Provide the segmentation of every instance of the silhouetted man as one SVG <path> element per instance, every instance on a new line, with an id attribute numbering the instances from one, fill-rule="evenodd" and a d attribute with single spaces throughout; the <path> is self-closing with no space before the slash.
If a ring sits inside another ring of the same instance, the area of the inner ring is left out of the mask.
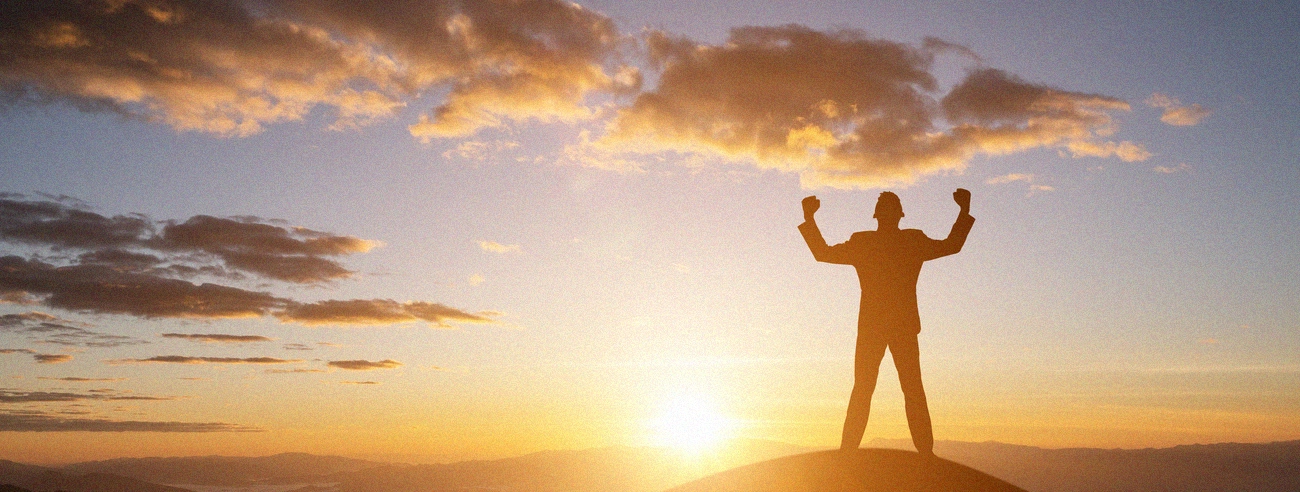
<path id="1" fill-rule="evenodd" d="M 899 222 L 904 215 L 899 197 L 891 192 L 880 193 L 873 217 L 878 221 L 878 230 L 853 233 L 848 242 L 828 247 L 813 218 L 821 203 L 814 195 L 802 200 L 805 222 L 798 227 L 817 261 L 855 266 L 859 277 L 861 293 L 855 361 L 855 383 L 851 394 L 842 436 L 841 449 L 855 449 L 860 446 L 868 419 L 871 401 L 884 351 L 888 348 L 893 357 L 904 395 L 906 413 L 915 448 L 922 454 L 933 454 L 933 438 L 928 408 L 921 377 L 917 336 L 921 328 L 915 288 L 923 262 L 959 252 L 975 220 L 969 213 L 970 192 L 959 188 L 952 194 L 961 211 L 948 236 L 945 240 L 930 239 L 919 229 L 899 229 Z"/>

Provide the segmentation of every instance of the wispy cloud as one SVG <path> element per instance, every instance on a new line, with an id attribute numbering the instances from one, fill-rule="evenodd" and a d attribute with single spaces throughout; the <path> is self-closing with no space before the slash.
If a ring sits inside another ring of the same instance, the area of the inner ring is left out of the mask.
<path id="1" fill-rule="evenodd" d="M 250 357 L 246 358 L 226 357 L 201 357 L 168 355 L 166 356 L 156 356 L 142 359 L 134 358 L 108 360 L 107 363 L 116 365 L 127 364 L 167 363 L 184 364 L 204 364 L 208 363 L 217 364 L 278 364 L 299 363 L 305 361 L 298 359 L 283 359 L 271 357 Z"/>
<path id="2" fill-rule="evenodd" d="M 400 303 L 396 301 L 383 299 L 372 300 L 333 300 L 291 305 L 273 314 L 282 321 L 310 325 L 346 324 L 353 325 L 376 325 L 418 321 L 425 321 L 438 326 L 446 327 L 448 321 L 476 323 L 491 323 L 497 313 L 491 312 L 470 313 L 436 303 L 418 302 L 410 302 Z"/>
<path id="3" fill-rule="evenodd" d="M 338 384 L 357 385 L 378 385 L 382 383 L 375 381 L 339 381 Z"/>
<path id="4" fill-rule="evenodd" d="M 65 319 L 46 313 L 33 311 L 28 313 L 9 314 L 0 316 L 0 331 L 5 331 L 26 334 L 30 340 L 42 343 L 70 346 L 95 347 L 113 347 L 148 343 L 147 341 L 127 336 L 110 334 L 88 330 L 93 325 Z"/>
<path id="5" fill-rule="evenodd" d="M 0 389 L 0 403 L 28 403 L 51 402 L 102 401 L 168 401 L 182 399 L 181 397 L 167 396 L 153 396 L 133 394 L 110 389 L 90 390 L 84 393 L 35 391 L 26 391 L 6 389 Z"/>
<path id="6" fill-rule="evenodd" d="M 518 252 L 522 248 L 517 244 L 502 244 L 494 241 L 480 240 L 478 243 L 481 249 L 488 252 L 503 254 Z"/>
<path id="7" fill-rule="evenodd" d="M 36 246 L 60 252 L 85 250 L 69 262 L 51 263 L 42 256 L 0 256 L 0 292 L 59 309 L 155 318 L 232 318 L 273 316 L 283 321 L 310 324 L 377 324 L 423 320 L 443 327 L 447 321 L 490 323 L 495 312 L 472 313 L 426 301 L 398 302 L 380 299 L 334 300 L 306 303 L 268 293 L 209 282 L 195 284 L 190 277 L 203 276 L 230 280 L 246 275 L 294 283 L 319 284 L 354 275 L 331 257 L 364 252 L 379 244 L 375 241 L 287 226 L 254 217 L 218 218 L 199 215 L 183 222 L 167 221 L 157 222 L 138 214 L 107 217 L 62 201 L 28 200 L 16 195 L 0 195 L 0 241 Z M 81 346 L 112 346 L 144 342 L 134 338 L 92 332 L 41 312 L 0 317 L 0 329 L 19 327 L 30 332 L 46 332 L 45 342 Z M 221 335 L 175 335 L 170 337 L 216 342 L 246 342 L 267 340 Z"/>
<path id="8" fill-rule="evenodd" d="M 19 353 L 31 355 L 36 362 L 42 364 L 54 364 L 66 362 L 73 360 L 73 356 L 66 354 L 49 354 L 37 352 L 29 349 L 0 349 L 0 354 L 10 354 Z"/>
<path id="9" fill-rule="evenodd" d="M 1198 104 L 1184 105 L 1176 98 L 1160 93 L 1154 93 L 1145 101 L 1148 106 L 1163 109 L 1160 120 L 1167 124 L 1175 126 L 1194 126 L 1200 123 L 1213 112 Z"/>
<path id="10" fill-rule="evenodd" d="M 1045 185 L 1036 183 L 1036 175 L 1028 173 L 1010 173 L 1008 174 L 985 179 L 986 184 L 996 185 L 1020 182 L 1026 183 L 1029 187 L 1031 195 L 1037 192 L 1050 192 L 1056 189 L 1049 185 Z"/>
<path id="11" fill-rule="evenodd" d="M 74 356 L 66 354 L 34 354 L 33 356 L 37 363 L 44 364 L 56 364 L 72 361 Z"/>
<path id="12" fill-rule="evenodd" d="M 207 334 L 191 334 L 169 333 L 164 333 L 159 336 L 166 338 L 182 339 L 203 342 L 228 343 L 239 343 L 262 342 L 274 341 L 274 339 L 268 337 L 256 335 Z"/>
<path id="13" fill-rule="evenodd" d="M 397 368 L 403 364 L 393 360 L 370 361 L 364 360 L 341 360 L 339 361 L 330 361 L 326 364 L 330 367 L 349 370 L 362 370 L 385 369 Z"/>
<path id="14" fill-rule="evenodd" d="M 125 378 L 98 378 L 76 377 L 39 377 L 36 379 L 47 380 L 51 380 L 69 382 L 115 382 L 128 380 Z"/>
<path id="15" fill-rule="evenodd" d="M 298 369 L 267 369 L 263 372 L 270 374 L 286 374 L 309 373 L 328 373 L 328 370 L 320 369 L 296 368 Z"/>
<path id="16" fill-rule="evenodd" d="M 69 417 L 52 412 L 14 412 L 0 412 L 0 431 L 21 432 L 262 432 L 260 428 L 236 424 L 213 422 L 139 421 L 98 418 L 79 418 Z"/>
<path id="17" fill-rule="evenodd" d="M 1175 166 L 1162 166 L 1164 165 L 1155 166 L 1152 170 L 1157 173 L 1166 174 L 1170 174 L 1182 172 L 1191 172 L 1191 167 L 1185 163 L 1180 163 Z"/>

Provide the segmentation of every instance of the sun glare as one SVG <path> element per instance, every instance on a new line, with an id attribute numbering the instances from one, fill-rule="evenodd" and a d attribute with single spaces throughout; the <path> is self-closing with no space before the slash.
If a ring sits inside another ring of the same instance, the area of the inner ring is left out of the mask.
<path id="1" fill-rule="evenodd" d="M 650 424 L 656 445 L 669 447 L 691 453 L 699 453 L 716 447 L 729 437 L 732 425 L 731 420 L 724 416 L 709 399 L 697 396 L 681 396 L 665 403 Z"/>

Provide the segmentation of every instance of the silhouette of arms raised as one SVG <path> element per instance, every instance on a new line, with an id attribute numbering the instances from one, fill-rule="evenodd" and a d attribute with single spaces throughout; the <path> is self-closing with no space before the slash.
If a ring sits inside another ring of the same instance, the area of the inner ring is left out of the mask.
<path id="1" fill-rule="evenodd" d="M 931 240 L 927 242 L 922 259 L 926 261 L 957 253 L 961 250 L 972 227 L 975 220 L 969 213 L 970 203 L 970 191 L 959 188 L 953 193 L 954 201 L 960 206 L 960 212 L 947 238 L 940 240 Z"/>
<path id="2" fill-rule="evenodd" d="M 823 237 L 814 219 L 814 215 L 820 206 L 820 202 L 814 195 L 805 198 L 802 202 L 804 212 L 805 222 L 798 226 L 810 250 L 817 261 L 838 264 L 851 264 L 852 259 L 850 243 L 846 242 L 833 246 L 829 246 Z"/>

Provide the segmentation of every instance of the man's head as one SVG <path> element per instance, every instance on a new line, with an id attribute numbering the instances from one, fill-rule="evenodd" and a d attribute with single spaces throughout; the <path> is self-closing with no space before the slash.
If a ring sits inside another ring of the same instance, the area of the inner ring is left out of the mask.
<path id="1" fill-rule="evenodd" d="M 880 193 L 875 209 L 873 217 L 879 220 L 896 221 L 904 216 L 900 199 L 897 195 L 888 191 Z"/>

